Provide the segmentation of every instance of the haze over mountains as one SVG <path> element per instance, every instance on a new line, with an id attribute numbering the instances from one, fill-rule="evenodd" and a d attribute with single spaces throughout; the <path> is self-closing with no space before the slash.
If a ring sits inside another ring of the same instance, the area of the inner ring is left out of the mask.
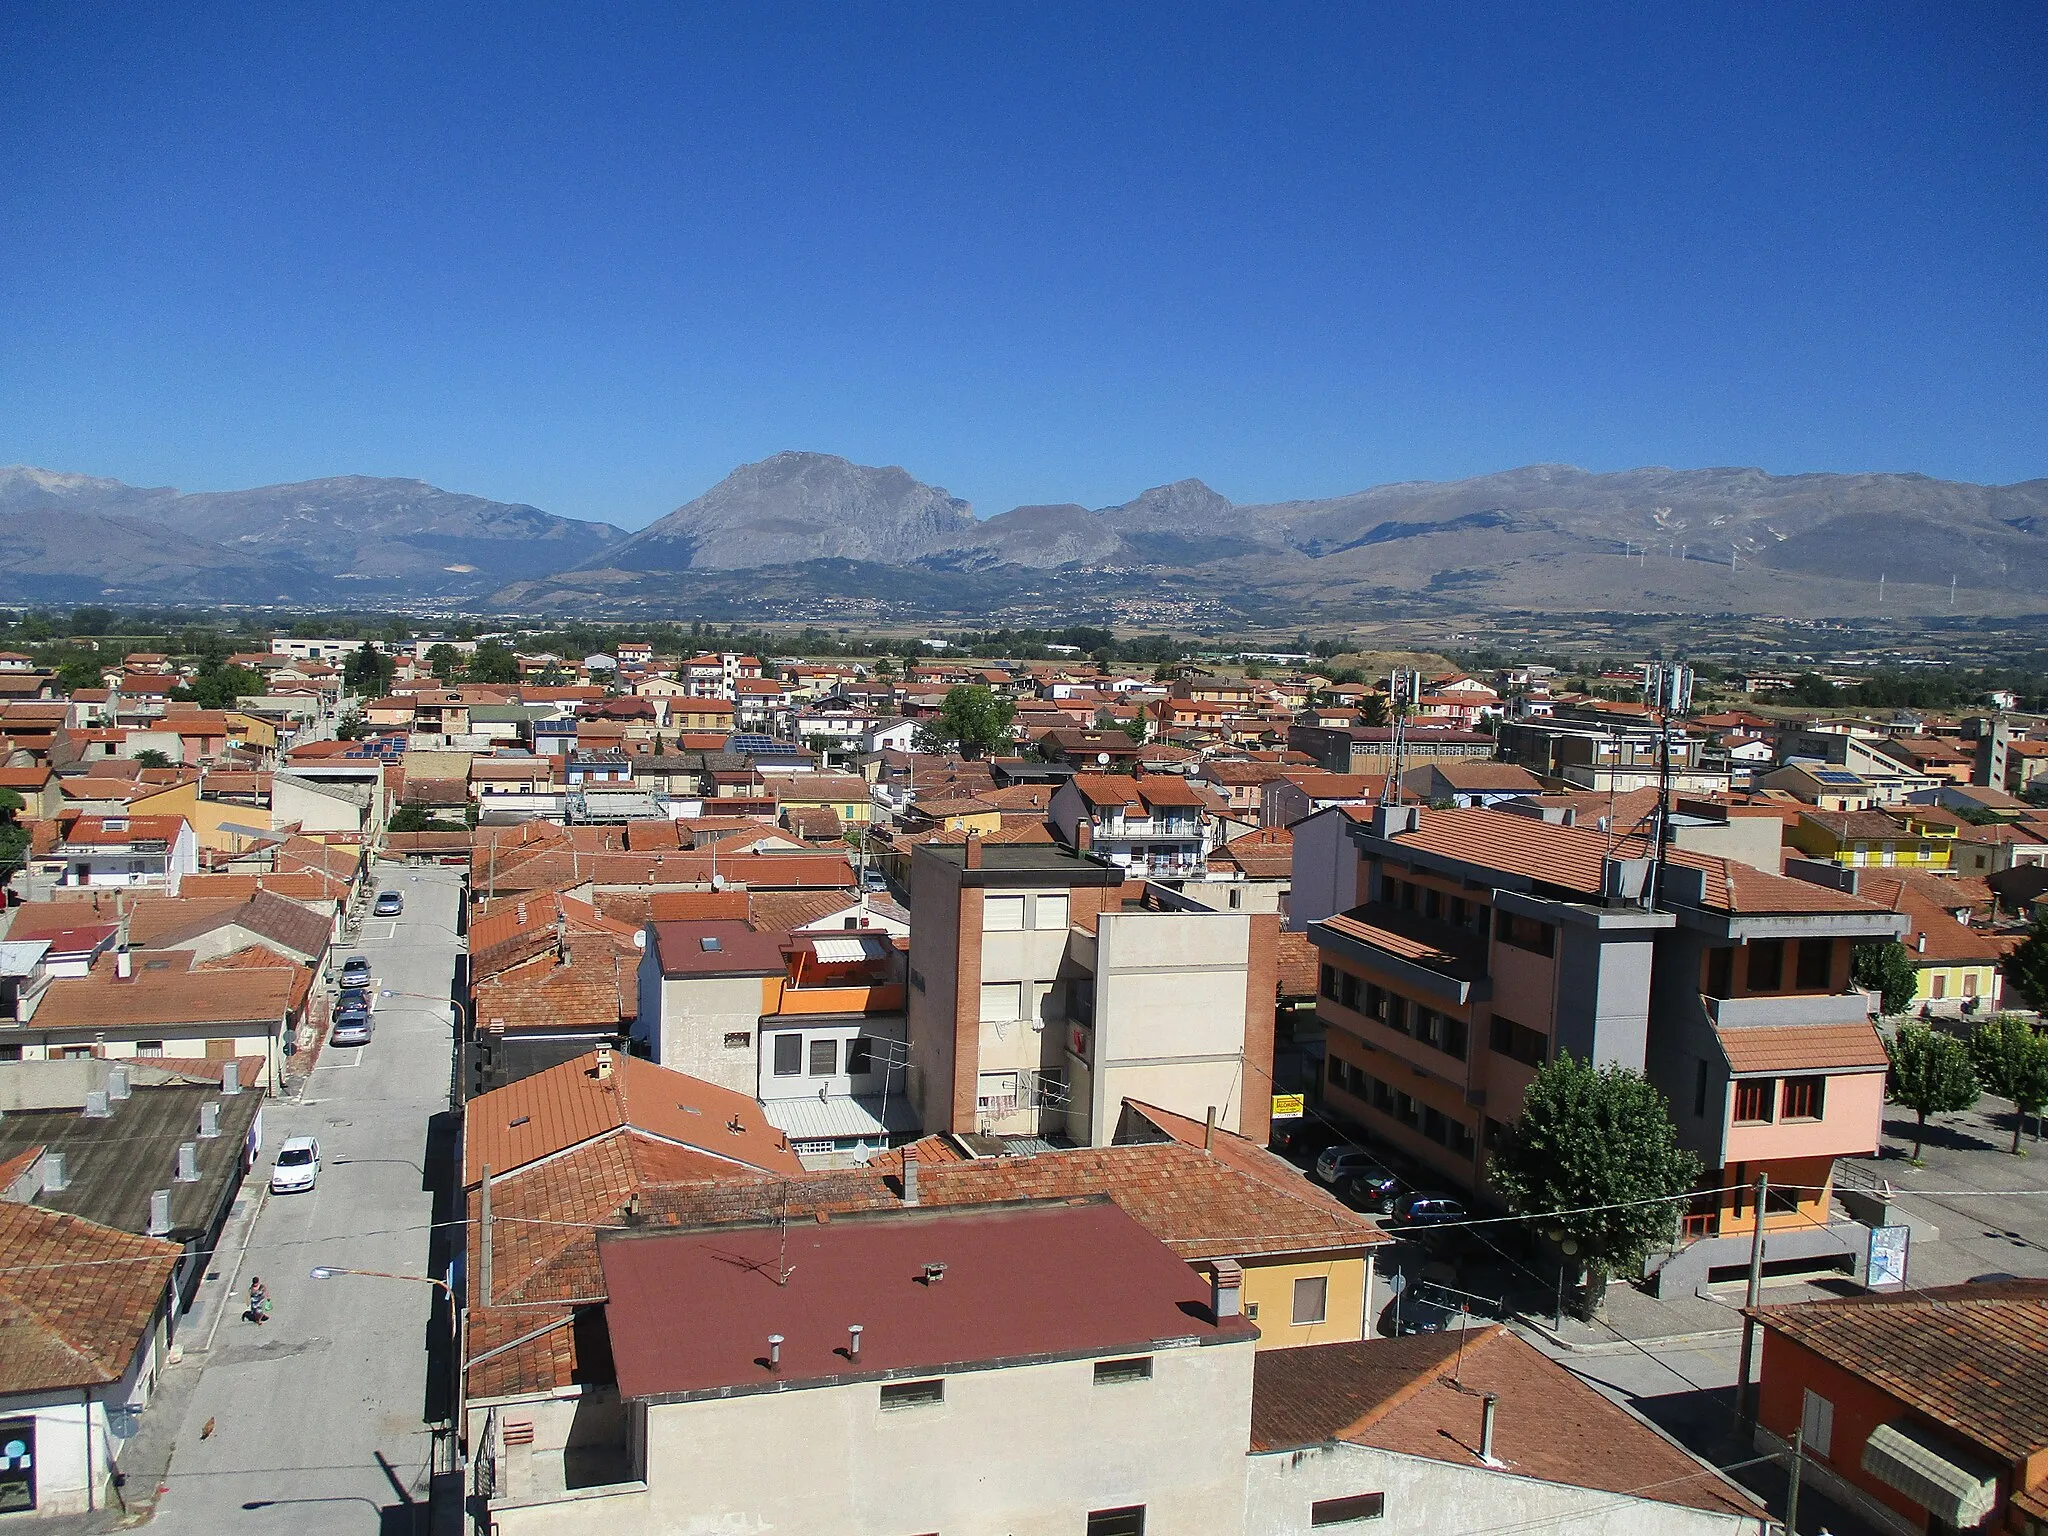
<path id="1" fill-rule="evenodd" d="M 1311 501 L 1237 506 L 1195 479 L 1163 485 L 1115 507 L 1027 506 L 978 520 L 968 503 L 895 467 L 869 468 L 826 454 L 788 452 L 748 465 L 637 533 L 440 490 L 416 481 L 346 477 L 244 491 L 190 495 L 32 469 L 0 469 L 0 528 L 10 539 L 0 598 L 9 601 L 460 602 L 535 611 L 592 607 L 686 616 L 712 602 L 798 616 L 818 604 L 865 603 L 874 615 L 994 617 L 1040 609 L 1138 614 L 1175 595 L 1252 618 L 1343 614 L 1408 598 L 1475 608 L 1849 614 L 1872 612 L 1883 577 L 1886 612 L 1947 612 L 1954 578 L 1956 611 L 2011 613 L 2048 608 L 2048 479 L 1997 488 L 1902 474 L 1770 476 L 1756 469 L 1589 471 L 1544 464 L 1451 483 L 1407 482 Z"/>

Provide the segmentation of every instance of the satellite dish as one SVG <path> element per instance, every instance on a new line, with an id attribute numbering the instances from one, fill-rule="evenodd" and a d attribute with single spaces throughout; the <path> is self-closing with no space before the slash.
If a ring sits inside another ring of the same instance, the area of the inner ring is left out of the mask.
<path id="1" fill-rule="evenodd" d="M 1105 766 L 1109 764 L 1110 760 L 1110 755 L 1105 751 L 1096 754 L 1096 761 L 1098 765 Z"/>

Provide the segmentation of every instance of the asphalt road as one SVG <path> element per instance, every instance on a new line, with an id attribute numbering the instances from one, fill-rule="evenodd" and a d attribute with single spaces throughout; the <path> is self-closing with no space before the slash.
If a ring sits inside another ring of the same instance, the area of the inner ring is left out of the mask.
<path id="1" fill-rule="evenodd" d="M 277 1148 L 291 1134 L 319 1137 L 323 1167 L 313 1193 L 264 1197 L 245 1254 L 220 1253 L 216 1267 L 232 1271 L 235 1294 L 213 1334 L 180 1341 L 205 1352 L 202 1372 L 185 1412 L 153 1527 L 171 1533 L 406 1533 L 427 1531 L 427 1492 L 437 1450 L 428 1417 L 446 1400 L 428 1381 L 445 1370 L 445 1352 L 428 1354 L 437 1333 L 445 1341 L 446 1313 L 432 1284 L 344 1275 L 316 1282 L 309 1271 L 322 1265 L 427 1276 L 446 1251 L 429 1243 L 436 1210 L 429 1176 L 449 1131 L 451 1008 L 460 882 L 456 871 L 383 868 L 380 885 L 406 893 L 407 909 L 399 920 L 365 918 L 357 951 L 370 957 L 377 987 L 413 994 L 378 998 L 373 1042 L 365 1048 L 326 1048 L 298 1103 L 276 1100 L 265 1108 L 265 1152 L 249 1179 L 251 1191 L 264 1190 Z M 239 1316 L 251 1277 L 260 1275 L 275 1300 L 272 1321 L 260 1328 Z"/>

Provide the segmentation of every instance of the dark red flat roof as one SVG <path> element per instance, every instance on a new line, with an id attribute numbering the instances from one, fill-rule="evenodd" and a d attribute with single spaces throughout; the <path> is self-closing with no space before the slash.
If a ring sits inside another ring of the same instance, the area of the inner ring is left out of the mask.
<path id="1" fill-rule="evenodd" d="M 1033 1359 L 1142 1353 L 1171 1343 L 1210 1344 L 1252 1340 L 1257 1328 L 1242 1317 L 1211 1322 L 1208 1282 L 1105 1196 L 968 1211 L 915 1209 L 789 1223 L 785 1245 L 778 1225 L 665 1233 L 603 1233 L 598 1250 L 609 1300 L 606 1313 L 620 1392 L 626 1398 L 662 1398 L 816 1385 L 838 1380 L 941 1373 Z M 864 1328 L 858 1365 L 844 1353 L 853 1324 Z M 766 1366 L 771 1333 L 783 1335 L 779 1372 Z M 941 1280 L 925 1283 L 929 1263 L 947 1266 Z"/>

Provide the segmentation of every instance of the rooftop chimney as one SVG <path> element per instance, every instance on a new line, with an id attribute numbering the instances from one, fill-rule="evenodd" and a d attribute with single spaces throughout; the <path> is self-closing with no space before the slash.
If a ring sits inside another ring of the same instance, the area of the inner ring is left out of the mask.
<path id="1" fill-rule="evenodd" d="M 106 1090 L 90 1090 L 85 1093 L 82 1118 L 106 1118 L 110 1116 L 109 1098 Z"/>
<path id="2" fill-rule="evenodd" d="M 784 1336 L 779 1334 L 772 1334 L 768 1336 L 769 1353 L 769 1368 L 773 1371 L 779 1371 L 780 1363 L 781 1346 L 784 1341 Z"/>
<path id="3" fill-rule="evenodd" d="M 162 1237 L 168 1235 L 171 1230 L 170 1211 L 171 1189 L 158 1189 L 151 1194 L 147 1231 L 147 1236 Z"/>
<path id="4" fill-rule="evenodd" d="M 1494 1456 L 1495 1428 L 1498 1398 L 1496 1394 L 1488 1393 L 1483 1397 L 1480 1454 L 1481 1461 L 1492 1468 L 1504 1465 Z"/>
<path id="5" fill-rule="evenodd" d="M 906 1146 L 903 1152 L 902 1175 L 902 1193 L 903 1203 L 908 1206 L 916 1206 L 919 1202 L 918 1173 L 919 1160 L 913 1147 Z"/>
<path id="6" fill-rule="evenodd" d="M 1921 953 L 1925 953 L 1927 946 L 1927 935 L 1923 932 L 1917 936 L 1916 943 L 1916 950 Z"/>
<path id="7" fill-rule="evenodd" d="M 176 1157 L 176 1181 L 182 1183 L 192 1183 L 198 1181 L 197 1146 L 195 1141 L 188 1141 L 180 1144 Z"/>
<path id="8" fill-rule="evenodd" d="M 236 1095 L 241 1091 L 239 1072 L 239 1063 L 233 1060 L 229 1060 L 223 1063 L 222 1072 L 222 1093 L 224 1097 Z"/>
<path id="9" fill-rule="evenodd" d="M 116 1066 L 109 1069 L 107 1081 L 107 1091 L 110 1102 L 120 1102 L 130 1097 L 131 1089 L 128 1068 L 120 1066 Z"/>
<path id="10" fill-rule="evenodd" d="M 848 1359 L 854 1363 L 858 1363 L 860 1357 L 862 1337 L 864 1330 L 863 1325 L 855 1324 L 849 1326 Z"/>
<path id="11" fill-rule="evenodd" d="M 1076 819 L 1074 845 L 1076 852 L 1084 855 L 1090 852 L 1092 845 L 1092 828 L 1088 819 L 1084 816 Z"/>
<path id="12" fill-rule="evenodd" d="M 613 1069 L 613 1059 L 611 1047 L 607 1045 L 599 1045 L 596 1049 L 595 1077 L 600 1081 L 606 1081 L 610 1079 Z"/>
<path id="13" fill-rule="evenodd" d="M 133 975 L 132 957 L 128 948 L 124 945 L 115 952 L 115 965 L 117 978 L 123 980 L 131 980 Z"/>
<path id="14" fill-rule="evenodd" d="M 936 1261 L 930 1261 L 923 1264 L 923 1280 L 928 1287 L 936 1285 L 943 1280 L 948 1268 L 947 1263 Z"/>
<path id="15" fill-rule="evenodd" d="M 219 1113 L 220 1107 L 218 1101 L 207 1101 L 201 1105 L 200 1110 L 198 1135 L 202 1139 L 216 1139 L 219 1135 Z"/>
<path id="16" fill-rule="evenodd" d="M 68 1186 L 68 1173 L 65 1154 L 61 1152 L 47 1152 L 42 1161 L 42 1187 L 45 1192 L 60 1192 Z"/>
<path id="17" fill-rule="evenodd" d="M 964 859 L 963 868 L 971 870 L 982 868 L 982 840 L 979 832 L 970 830 L 966 837 L 964 848 Z"/>
<path id="18" fill-rule="evenodd" d="M 1242 1269 L 1237 1261 L 1225 1258 L 1212 1261 L 1212 1318 L 1217 1322 L 1242 1315 Z"/>

